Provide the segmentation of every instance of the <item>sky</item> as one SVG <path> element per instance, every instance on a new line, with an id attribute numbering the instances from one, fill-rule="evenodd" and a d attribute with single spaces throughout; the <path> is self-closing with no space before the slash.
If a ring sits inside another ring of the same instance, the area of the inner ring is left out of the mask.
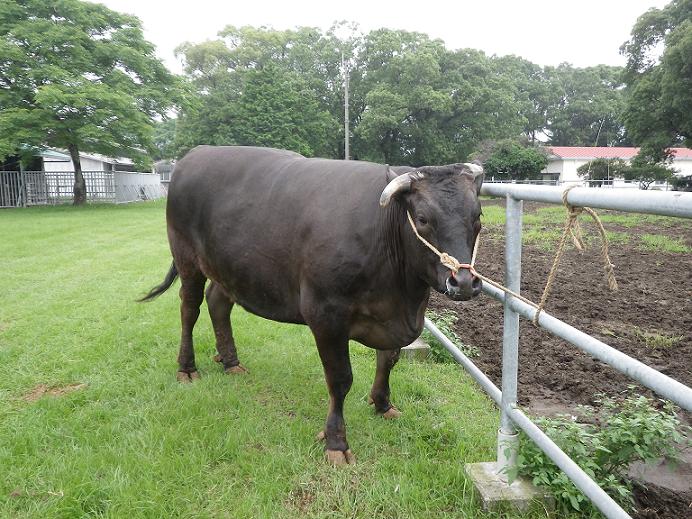
<path id="1" fill-rule="evenodd" d="M 337 20 L 354 21 L 364 33 L 382 27 L 421 32 L 443 40 L 449 49 L 472 48 L 483 50 L 488 55 L 517 55 L 543 66 L 567 62 L 580 68 L 599 64 L 624 65 L 626 60 L 619 54 L 619 47 L 626 41 L 637 18 L 651 7 L 663 7 L 671 0 L 543 0 L 525 1 L 501 0 L 449 1 L 421 0 L 411 1 L 345 0 L 340 2 L 295 0 L 221 0 L 99 0 L 111 9 L 136 15 L 142 20 L 146 38 L 157 46 L 159 56 L 173 72 L 181 72 L 181 66 L 174 56 L 174 50 L 182 41 L 199 42 L 215 38 L 219 30 L 228 25 L 268 26 L 279 29 L 307 26 L 328 29 Z"/>

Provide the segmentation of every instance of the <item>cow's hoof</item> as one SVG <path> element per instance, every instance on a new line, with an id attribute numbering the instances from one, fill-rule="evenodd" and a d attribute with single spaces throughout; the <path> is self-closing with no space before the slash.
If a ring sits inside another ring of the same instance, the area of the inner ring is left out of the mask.
<path id="1" fill-rule="evenodd" d="M 402 414 L 397 408 L 390 404 L 390 406 L 388 410 L 382 413 L 378 411 L 377 412 L 382 415 L 383 418 L 388 419 L 394 419 L 399 418 Z M 372 397 L 368 397 L 368 405 L 374 405 L 374 401 Z"/>
<path id="2" fill-rule="evenodd" d="M 324 430 L 322 430 L 318 432 L 315 438 L 316 441 L 324 441 L 325 439 L 325 434 Z"/>
<path id="3" fill-rule="evenodd" d="M 239 364 L 238 365 L 227 368 L 223 371 L 228 374 L 244 374 L 248 373 L 248 370 L 243 366 Z"/>
<path id="4" fill-rule="evenodd" d="M 382 413 L 382 417 L 386 419 L 394 419 L 399 418 L 402 414 L 400 411 L 393 406 L 391 406 L 386 412 Z"/>
<path id="5" fill-rule="evenodd" d="M 190 383 L 201 378 L 199 372 L 195 371 L 188 373 L 189 372 L 178 371 L 176 374 L 176 378 L 179 383 Z"/>
<path id="6" fill-rule="evenodd" d="M 325 452 L 327 461 L 333 466 L 338 467 L 338 466 L 349 465 L 355 464 L 356 460 L 354 455 L 350 449 L 345 451 L 333 450 L 326 449 Z"/>

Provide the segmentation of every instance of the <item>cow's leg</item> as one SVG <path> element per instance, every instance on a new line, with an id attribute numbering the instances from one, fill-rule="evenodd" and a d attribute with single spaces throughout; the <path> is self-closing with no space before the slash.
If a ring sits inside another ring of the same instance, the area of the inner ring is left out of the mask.
<path id="1" fill-rule="evenodd" d="M 216 346 L 218 353 L 214 358 L 215 361 L 223 363 L 225 373 L 243 373 L 247 371 L 239 362 L 232 332 L 232 327 L 230 318 L 230 314 L 234 303 L 217 283 L 211 282 L 206 291 L 206 297 L 208 308 L 214 331 L 216 340 Z"/>
<path id="2" fill-rule="evenodd" d="M 179 293 L 181 300 L 181 319 L 182 327 L 180 348 L 178 358 L 179 367 L 177 377 L 180 382 L 187 382 L 199 378 L 196 366 L 193 345 L 193 328 L 199 316 L 200 308 L 204 295 L 205 276 L 198 270 L 192 269 L 178 268 L 181 280 L 181 287 Z"/>
<path id="3" fill-rule="evenodd" d="M 347 443 L 345 423 L 343 416 L 343 408 L 344 400 L 352 384 L 352 373 L 349 356 L 348 339 L 346 335 L 335 336 L 335 334 L 316 329 L 311 326 L 323 366 L 330 398 L 328 414 L 325 427 L 319 437 L 326 441 L 325 450 L 328 461 L 335 465 L 340 465 L 355 462 L 355 458 Z"/>
<path id="4" fill-rule="evenodd" d="M 400 348 L 393 350 L 377 350 L 377 365 L 375 379 L 371 390 L 369 399 L 370 403 L 374 404 L 376 411 L 384 417 L 389 419 L 398 417 L 402 414 L 390 403 L 390 397 L 389 378 L 390 372 L 398 360 L 400 355 Z"/>

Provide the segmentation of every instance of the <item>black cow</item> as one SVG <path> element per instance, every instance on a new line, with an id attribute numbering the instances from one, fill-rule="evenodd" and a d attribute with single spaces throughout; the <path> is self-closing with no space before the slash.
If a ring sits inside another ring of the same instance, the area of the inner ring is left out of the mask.
<path id="1" fill-rule="evenodd" d="M 352 382 L 348 343 L 351 338 L 377 350 L 377 370 L 370 396 L 377 412 L 391 418 L 399 414 L 390 402 L 389 375 L 399 356 L 399 349 L 420 336 L 431 287 L 455 300 L 467 300 L 481 292 L 481 282 L 464 269 L 454 275 L 415 236 L 406 215 L 409 210 L 419 233 L 436 247 L 463 262 L 470 261 L 474 241 L 480 229 L 480 206 L 478 195 L 483 178 L 482 168 L 473 164 L 393 168 L 368 162 L 310 159 L 289 151 L 250 147 L 217 147 L 199 146 L 177 163 L 168 194 L 166 226 L 174 262 L 162 284 L 152 289 L 143 300 L 150 300 L 165 291 L 179 275 L 182 325 L 178 379 L 185 382 L 198 377 L 194 357 L 192 333 L 204 295 L 205 281 L 210 280 L 206 295 L 220 360 L 228 373 L 242 372 L 231 330 L 230 313 L 235 303 L 264 318 L 308 325 L 315 338 L 330 395 L 329 413 L 323 433 L 328 459 L 337 465 L 354 459 L 346 440 L 343 404 Z"/>

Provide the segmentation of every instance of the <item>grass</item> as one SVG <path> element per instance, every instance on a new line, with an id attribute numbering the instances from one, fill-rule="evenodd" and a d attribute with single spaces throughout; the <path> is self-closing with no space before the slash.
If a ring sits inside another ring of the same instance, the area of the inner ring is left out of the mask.
<path id="1" fill-rule="evenodd" d="M 498 412 L 457 365 L 400 362 L 392 374 L 393 400 L 405 415 L 398 421 L 385 421 L 375 415 L 365 401 L 374 375 L 374 352 L 354 343 L 352 350 L 355 381 L 345 406 L 350 443 L 359 461 L 355 466 L 334 470 L 323 461 L 322 446 L 312 440 L 326 418 L 327 398 L 321 366 L 310 334 L 305 327 L 272 323 L 236 309 L 232 317 L 241 359 L 251 372 L 246 376 L 226 377 L 212 361 L 213 335 L 205 308 L 196 329 L 197 359 L 203 378 L 192 386 L 175 383 L 177 345 L 179 332 L 177 291 L 173 289 L 151 304 L 135 304 L 134 300 L 163 278 L 170 261 L 165 235 L 163 202 L 151 202 L 138 205 L 40 208 L 0 211 L 2 283 L 3 294 L 0 314 L 0 444 L 0 518 L 145 517 L 496 517 L 479 509 L 472 486 L 463 473 L 463 463 L 494 460 Z"/>
<path id="2" fill-rule="evenodd" d="M 685 245 L 682 240 L 669 237 L 664 235 L 650 234 L 643 234 L 640 238 L 643 247 L 649 250 L 663 251 L 677 253 L 687 253 L 692 252 L 692 248 Z"/>
<path id="3" fill-rule="evenodd" d="M 690 228 L 692 222 L 679 218 L 608 211 L 597 211 L 606 231 L 609 242 L 613 245 L 630 243 L 632 236 L 626 232 L 610 230 L 609 225 L 616 225 L 628 228 L 632 228 L 643 224 L 655 226 L 663 232 L 654 234 L 644 234 L 632 243 L 641 250 L 652 250 L 660 252 L 683 253 L 692 252 L 692 248 L 686 245 L 683 240 L 666 235 L 665 230 L 674 227 L 681 229 Z M 522 216 L 523 228 L 523 243 L 537 247 L 547 251 L 554 251 L 564 230 L 566 211 L 562 205 L 541 207 L 533 212 L 524 211 Z M 489 198 L 483 209 L 482 223 L 489 238 L 497 238 L 502 234 L 505 221 L 504 207 L 496 204 L 488 204 Z M 600 246 L 600 237 L 590 217 L 585 214 L 578 219 L 582 223 L 583 237 L 587 246 Z M 571 244 L 571 239 L 567 242 Z"/>

